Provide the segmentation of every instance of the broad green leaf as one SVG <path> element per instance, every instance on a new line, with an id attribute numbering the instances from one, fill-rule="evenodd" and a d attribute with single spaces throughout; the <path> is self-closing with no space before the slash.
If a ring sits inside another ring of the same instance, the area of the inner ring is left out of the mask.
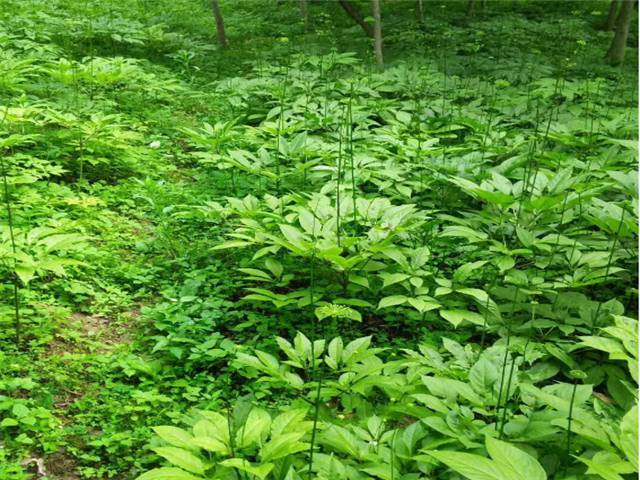
<path id="1" fill-rule="evenodd" d="M 252 242 L 245 241 L 239 240 L 230 240 L 214 246 L 211 250 L 219 250 L 235 248 L 240 248 L 252 245 Z"/>
<path id="2" fill-rule="evenodd" d="M 396 247 L 390 247 L 382 250 L 381 251 L 385 256 L 393 260 L 403 267 L 407 267 L 407 260 L 404 254 Z"/>
<path id="3" fill-rule="evenodd" d="M 309 449 L 309 444 L 298 441 L 304 436 L 305 432 L 292 432 L 290 433 L 285 433 L 274 436 L 262 447 L 260 456 L 263 462 L 268 462 L 305 450 Z"/>
<path id="4" fill-rule="evenodd" d="M 473 454 L 451 451 L 428 451 L 427 453 L 442 463 L 470 480 L 513 480 L 503 474 L 494 462 L 486 458 Z"/>
<path id="5" fill-rule="evenodd" d="M 402 295 L 391 295 L 393 296 L 388 296 L 381 299 L 379 303 L 377 308 L 380 309 L 389 307 L 403 304 L 407 302 L 407 297 Z"/>
<path id="6" fill-rule="evenodd" d="M 492 192 L 484 190 L 478 189 L 473 192 L 473 193 L 482 199 L 488 202 L 504 206 L 512 205 L 517 199 L 512 196 L 499 192 Z"/>
<path id="7" fill-rule="evenodd" d="M 545 349 L 553 356 L 564 363 L 567 366 L 572 369 L 576 369 L 577 367 L 575 362 L 566 352 L 556 345 L 552 343 L 545 344 Z"/>
<path id="8" fill-rule="evenodd" d="M 306 250 L 306 239 L 303 233 L 298 229 L 290 225 L 285 224 L 281 224 L 280 229 L 286 240 L 296 247 L 301 250 Z"/>
<path id="9" fill-rule="evenodd" d="M 85 241 L 89 239 L 89 237 L 76 234 L 56 234 L 54 235 L 50 235 L 42 239 L 41 243 L 46 246 L 46 251 L 50 252 L 58 250 L 68 250 L 72 247 L 77 247 Z"/>
<path id="10" fill-rule="evenodd" d="M 192 439 L 192 444 L 207 451 L 212 452 L 224 454 L 228 454 L 230 451 L 229 447 L 217 438 L 205 436 L 197 436 Z"/>
<path id="11" fill-rule="evenodd" d="M 625 358 L 627 355 L 621 343 L 611 338 L 595 336 L 580 336 L 580 345 L 609 353 L 611 355 L 623 355 L 619 358 Z"/>
<path id="12" fill-rule="evenodd" d="M 487 436 L 486 439 L 486 447 L 491 457 L 497 466 L 503 473 L 505 477 L 514 480 L 546 480 L 547 476 L 545 471 L 536 459 L 527 453 L 506 442 Z"/>
<path id="13" fill-rule="evenodd" d="M 360 276 L 355 274 L 350 274 L 348 278 L 349 282 L 366 288 L 370 288 L 368 279 L 365 277 Z"/>
<path id="14" fill-rule="evenodd" d="M 480 326 L 484 325 L 484 317 L 479 313 L 466 310 L 440 310 L 440 315 L 456 327 L 460 325 L 465 320 L 476 325 Z"/>
<path id="15" fill-rule="evenodd" d="M 487 293 L 483 290 L 475 288 L 461 288 L 456 290 L 457 292 L 471 297 L 478 301 L 479 305 L 486 306 L 487 304 L 488 299 L 491 307 L 491 301 L 490 301 Z"/>
<path id="16" fill-rule="evenodd" d="M 385 463 L 381 463 L 369 466 L 360 470 L 365 473 L 373 477 L 378 478 L 382 480 L 392 480 L 400 477 L 398 470 L 395 468 L 391 472 L 391 467 Z"/>
<path id="17" fill-rule="evenodd" d="M 265 261 L 265 265 L 271 272 L 276 278 L 280 278 L 283 272 L 283 268 L 282 264 L 278 261 L 272 258 L 267 258 Z"/>
<path id="18" fill-rule="evenodd" d="M 574 182 L 574 178 L 572 176 L 573 171 L 573 167 L 566 167 L 557 172 L 551 179 L 547 185 L 547 189 L 551 194 L 555 195 L 562 192 Z"/>
<path id="19" fill-rule="evenodd" d="M 340 452 L 345 453 L 355 458 L 359 458 L 359 452 L 357 447 L 359 443 L 358 439 L 350 432 L 346 429 L 337 425 L 333 424 L 323 431 L 319 438 L 320 443 L 322 443 Z"/>
<path id="20" fill-rule="evenodd" d="M 458 395 L 475 405 L 482 405 L 482 398 L 472 389 L 470 385 L 459 380 L 448 378 L 424 375 L 422 381 L 432 394 L 452 401 L 456 401 Z"/>
<path id="21" fill-rule="evenodd" d="M 322 222 L 318 219 L 314 217 L 313 213 L 303 208 L 299 209 L 299 222 L 305 232 L 313 236 L 319 235 L 322 229 Z"/>
<path id="22" fill-rule="evenodd" d="M 425 296 L 423 297 L 408 298 L 408 302 L 411 306 L 417 310 L 422 313 L 439 308 L 442 305 L 430 297 Z"/>
<path id="23" fill-rule="evenodd" d="M 403 281 L 410 277 L 410 275 L 402 273 L 385 273 L 387 272 L 379 274 L 383 281 L 383 288 Z"/>
<path id="24" fill-rule="evenodd" d="M 489 261 L 479 261 L 467 263 L 457 268 L 453 275 L 453 280 L 456 282 L 462 282 L 468 278 L 474 273 L 478 273 L 476 272 Z"/>
<path id="25" fill-rule="evenodd" d="M 253 465 L 245 459 L 235 458 L 231 458 L 223 461 L 218 464 L 228 468 L 235 468 L 239 470 L 244 471 L 261 479 L 265 479 L 270 473 L 274 466 L 273 464 L 269 463 L 262 464 L 257 466 Z"/>
<path id="26" fill-rule="evenodd" d="M 241 448 L 249 446 L 255 443 L 260 443 L 262 437 L 266 435 L 271 424 L 271 417 L 268 412 L 258 408 L 253 408 L 250 412 L 245 422 L 238 431 L 236 441 L 238 446 Z"/>
<path id="27" fill-rule="evenodd" d="M 24 285 L 26 285 L 35 277 L 36 269 L 29 266 L 22 264 L 20 264 L 15 266 L 15 272 Z"/>
<path id="28" fill-rule="evenodd" d="M 14 418 L 6 417 L 0 423 L 0 427 L 9 427 L 18 426 L 19 422 L 15 419 Z"/>
<path id="29" fill-rule="evenodd" d="M 411 265 L 413 269 L 417 269 L 423 267 L 428 261 L 430 259 L 431 253 L 430 249 L 426 246 L 422 246 L 412 251 L 410 255 L 411 261 Z"/>
<path id="30" fill-rule="evenodd" d="M 605 480 L 625 480 L 621 474 L 626 474 L 637 473 L 637 469 L 630 463 L 623 460 L 612 452 L 604 451 L 600 451 L 591 458 L 579 457 L 576 458 L 589 467 L 586 473 L 589 475 L 597 475 Z"/>
<path id="31" fill-rule="evenodd" d="M 265 272 L 258 269 L 250 268 L 238 268 L 238 272 L 239 271 L 246 274 L 251 276 L 252 277 L 256 277 L 267 281 L 271 281 L 272 279 L 270 275 L 269 275 Z"/>
<path id="32" fill-rule="evenodd" d="M 173 464 L 183 469 L 196 474 L 204 474 L 205 470 L 205 467 L 202 461 L 192 453 L 181 448 L 173 447 L 157 447 L 153 450 L 158 454 Z"/>
<path id="33" fill-rule="evenodd" d="M 501 192 L 505 194 L 509 194 L 512 192 L 513 186 L 510 180 L 505 177 L 496 171 L 491 171 L 492 178 L 492 182 L 497 189 Z"/>
<path id="34" fill-rule="evenodd" d="M 629 461 L 633 464 L 636 470 L 638 469 L 638 407 L 634 406 L 623 418 L 620 427 L 620 438 L 619 445 Z"/>
<path id="35" fill-rule="evenodd" d="M 468 365 L 468 354 L 464 347 L 459 343 L 454 340 L 444 337 L 440 340 L 442 340 L 443 346 L 447 351 L 451 353 L 456 360 L 462 365 Z"/>
<path id="36" fill-rule="evenodd" d="M 278 370 L 280 365 L 277 358 L 269 353 L 258 350 L 254 350 L 256 355 L 262 364 L 266 366 L 269 370 L 274 371 Z"/>
<path id="37" fill-rule="evenodd" d="M 329 367 L 333 369 L 337 369 L 342 360 L 342 353 L 344 348 L 342 338 L 338 337 L 332 340 L 329 344 L 327 352 L 328 354 L 325 358 L 325 362 Z"/>
<path id="38" fill-rule="evenodd" d="M 214 437 L 218 437 L 220 433 L 217 426 L 213 422 L 204 419 L 199 421 L 194 424 L 193 428 L 193 432 L 194 436 Z"/>
<path id="39" fill-rule="evenodd" d="M 441 236 L 444 237 L 461 237 L 466 239 L 472 243 L 484 241 L 488 238 L 488 235 L 483 232 L 478 231 L 465 226 L 448 226 L 443 229 Z"/>
<path id="40" fill-rule="evenodd" d="M 307 431 L 307 422 L 303 422 L 307 413 L 307 409 L 301 408 L 287 410 L 274 418 L 271 427 L 271 435 L 274 437 L 281 434 L 296 431 Z M 331 351 L 331 345 L 328 350 Z"/>
<path id="41" fill-rule="evenodd" d="M 157 468 L 144 473 L 136 478 L 136 480 L 203 480 L 203 477 L 195 476 L 181 469 L 168 467 L 163 468 Z"/>
<path id="42" fill-rule="evenodd" d="M 12 408 L 11 410 L 13 415 L 19 419 L 30 415 L 30 410 L 28 407 L 21 403 L 15 403 Z"/>
<path id="43" fill-rule="evenodd" d="M 209 437 L 214 439 L 221 443 L 228 448 L 230 443 L 229 432 L 228 418 L 217 412 L 209 411 L 201 411 L 200 413 L 204 418 L 204 420 L 198 421 L 193 428 L 194 437 Z M 201 447 L 207 449 L 209 448 L 203 447 Z"/>
<path id="44" fill-rule="evenodd" d="M 499 372 L 498 367 L 485 357 L 481 357 L 472 367 L 469 372 L 469 380 L 471 385 L 475 391 L 480 393 L 491 392 L 493 384 L 499 379 Z"/>
<path id="45" fill-rule="evenodd" d="M 177 427 L 171 426 L 157 426 L 152 428 L 156 434 L 165 441 L 175 447 L 184 448 L 193 450 L 194 446 L 192 443 L 193 436 L 187 431 Z"/>
<path id="46" fill-rule="evenodd" d="M 337 318 L 345 318 L 357 321 L 362 321 L 362 318 L 359 312 L 349 307 L 343 305 L 333 304 L 325 304 L 320 306 L 315 309 L 315 313 L 318 320 L 322 320 L 328 317 Z"/>
<path id="47" fill-rule="evenodd" d="M 532 246 L 535 240 L 535 238 L 532 233 L 527 230 L 523 228 L 518 226 L 516 229 L 517 236 L 520 241 L 524 246 L 528 248 Z"/>
<path id="48" fill-rule="evenodd" d="M 502 273 L 508 270 L 509 270 L 515 266 L 515 260 L 510 256 L 505 256 L 507 255 L 499 257 L 494 261 Z"/>
<path id="49" fill-rule="evenodd" d="M 595 444 L 605 448 L 609 448 L 609 438 L 605 431 L 600 427 L 600 423 L 595 415 L 584 409 L 574 405 L 572 412 L 573 418 L 572 428 L 575 433 L 586 438 Z M 571 403 L 569 399 L 562 398 L 528 384 L 521 384 L 520 389 L 523 394 L 527 394 L 535 396 L 538 400 L 560 412 L 562 417 L 550 422 L 554 425 L 567 429 L 567 417 Z"/>

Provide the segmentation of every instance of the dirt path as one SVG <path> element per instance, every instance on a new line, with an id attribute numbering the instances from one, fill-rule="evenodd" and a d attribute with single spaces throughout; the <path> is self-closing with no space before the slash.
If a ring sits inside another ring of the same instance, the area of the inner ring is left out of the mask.
<path id="1" fill-rule="evenodd" d="M 94 355 L 115 355 L 118 349 L 131 342 L 131 330 L 140 313 L 140 305 L 114 317 L 76 313 L 70 315 L 67 322 L 55 335 L 45 352 L 45 358 L 50 359 L 55 358 L 60 362 L 72 364 L 83 364 L 84 358 Z M 66 449 L 62 448 L 57 451 L 42 458 L 35 456 L 26 459 L 23 463 L 34 475 L 35 479 L 46 478 L 53 480 L 80 480 L 77 461 Z M 68 410 L 96 386 L 95 379 L 87 378 L 85 382 L 67 386 L 61 385 L 53 400 L 54 413 L 62 427 L 73 427 L 75 420 Z"/>

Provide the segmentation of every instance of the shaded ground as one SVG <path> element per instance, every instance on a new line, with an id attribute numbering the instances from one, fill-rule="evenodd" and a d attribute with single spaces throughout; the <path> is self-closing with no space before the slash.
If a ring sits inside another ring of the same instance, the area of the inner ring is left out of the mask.
<path id="1" fill-rule="evenodd" d="M 112 356 L 117 349 L 131 342 L 131 330 L 140 314 L 140 308 L 135 308 L 116 317 L 75 313 L 70 316 L 63 330 L 56 334 L 53 341 L 49 344 L 45 354 L 48 359 L 55 357 L 66 363 L 81 364 L 91 356 L 96 354 Z M 81 478 L 77 461 L 64 447 L 53 453 L 44 458 L 32 457 L 22 463 L 38 478 L 46 477 L 57 480 L 77 480 Z M 55 416 L 59 419 L 63 428 L 73 429 L 75 420 L 69 409 L 86 395 L 100 386 L 89 376 L 77 384 L 66 387 L 62 385 L 53 402 Z"/>

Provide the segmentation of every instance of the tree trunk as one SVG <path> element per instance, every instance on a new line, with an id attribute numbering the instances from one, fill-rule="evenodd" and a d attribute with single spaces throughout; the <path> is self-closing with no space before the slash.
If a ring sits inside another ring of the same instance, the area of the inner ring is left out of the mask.
<path id="1" fill-rule="evenodd" d="M 374 55 L 376 63 L 379 67 L 383 66 L 382 38 L 381 12 L 380 11 L 380 0 L 372 0 L 372 11 L 374 22 Z"/>
<path id="2" fill-rule="evenodd" d="M 227 44 L 223 17 L 219 5 L 218 0 L 211 0 L 211 5 L 214 16 L 215 17 L 217 37 L 220 48 L 226 48 Z"/>
<path id="3" fill-rule="evenodd" d="M 342 7 L 353 20 L 358 23 L 367 35 L 372 38 L 374 37 L 374 33 L 373 29 L 370 24 L 364 21 L 364 18 L 361 13 L 352 3 L 347 0 L 339 0 L 339 2 Z"/>
<path id="4" fill-rule="evenodd" d="M 423 0 L 417 0 L 417 13 L 418 21 L 419 25 L 423 26 L 424 24 L 424 17 Z"/>
<path id="5" fill-rule="evenodd" d="M 473 16 L 475 9 L 476 4 L 476 0 L 468 0 L 467 7 L 466 15 L 470 17 L 471 16 Z"/>
<path id="6" fill-rule="evenodd" d="M 305 30 L 306 32 L 308 29 L 309 24 L 308 9 L 307 0 L 299 0 L 299 7 L 302 20 L 303 18 Z"/>
<path id="7" fill-rule="evenodd" d="M 610 31 L 614 30 L 616 16 L 618 9 L 618 4 L 619 4 L 618 0 L 611 0 L 610 4 L 607 18 L 604 26 L 605 30 Z"/>
<path id="8" fill-rule="evenodd" d="M 612 65 L 618 65 L 622 63 L 624 59 L 625 50 L 630 26 L 630 22 L 633 9 L 634 0 L 621 0 L 622 5 L 621 6 L 620 11 L 617 17 L 615 34 L 608 51 L 606 55 L 607 62 Z"/>

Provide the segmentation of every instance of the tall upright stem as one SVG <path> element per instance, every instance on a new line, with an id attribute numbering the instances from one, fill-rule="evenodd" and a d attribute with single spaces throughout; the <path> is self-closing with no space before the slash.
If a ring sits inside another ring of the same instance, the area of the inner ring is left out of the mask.
<path id="1" fill-rule="evenodd" d="M 19 287 L 19 279 L 16 272 L 17 266 L 16 251 L 17 253 L 14 231 L 13 215 L 8 183 L 4 154 L 0 152 L 0 168 L 3 181 L 4 199 L 6 208 L 9 232 L 10 240 L 13 256 L 13 273 L 12 277 L 13 285 L 14 326 L 15 330 L 15 343 L 17 348 L 20 348 L 21 340 L 21 321 L 20 310 Z M 6 107 L 0 126 L 5 122 L 8 112 L 8 107 Z"/>
<path id="2" fill-rule="evenodd" d="M 507 361 L 509 356 L 509 352 L 511 332 L 511 318 L 509 319 L 509 323 L 507 326 L 507 336 L 504 355 L 502 365 L 501 379 L 499 387 L 498 397 L 496 405 L 496 420 L 495 427 L 496 431 L 498 430 L 499 420 L 499 415 L 500 405 L 502 401 L 502 397 L 506 371 Z M 515 290 L 510 316 L 512 317 L 515 311 L 515 308 L 520 287 L 518 285 Z M 508 397 L 508 390 L 505 396 L 505 402 Z"/>
<path id="3" fill-rule="evenodd" d="M 348 153 L 350 162 L 351 176 L 352 200 L 353 217 L 354 225 L 356 225 L 357 218 L 356 197 L 356 189 L 355 170 L 353 150 L 353 121 L 352 112 L 353 90 L 353 83 L 351 83 L 347 114 L 348 132 L 349 132 L 348 143 Z"/>
<path id="4" fill-rule="evenodd" d="M 315 339 L 317 332 L 317 324 L 318 320 L 315 314 L 315 297 L 314 293 L 315 281 L 316 241 L 316 213 L 314 208 L 312 225 L 313 245 L 310 268 L 310 304 L 312 316 L 311 360 L 311 372 L 310 376 L 312 380 L 316 378 L 317 368 L 315 350 Z M 312 479 L 312 472 L 314 456 L 314 450 L 317 434 L 317 427 L 319 415 L 320 398 L 322 383 L 322 376 L 317 381 L 314 404 L 314 413 L 310 444 L 309 449 L 309 455 L 308 478 Z"/>
<path id="5" fill-rule="evenodd" d="M 338 128 L 338 143 L 337 166 L 336 200 L 336 239 L 338 247 L 340 247 L 341 241 L 340 230 L 341 226 L 340 222 L 341 218 L 341 203 L 340 199 L 341 187 L 342 165 L 342 124 Z"/>
<path id="6" fill-rule="evenodd" d="M 577 380 L 574 380 L 568 415 L 567 434 L 567 450 L 566 455 L 568 459 L 571 454 L 572 424 L 573 411 L 576 393 L 577 387 Z"/>

